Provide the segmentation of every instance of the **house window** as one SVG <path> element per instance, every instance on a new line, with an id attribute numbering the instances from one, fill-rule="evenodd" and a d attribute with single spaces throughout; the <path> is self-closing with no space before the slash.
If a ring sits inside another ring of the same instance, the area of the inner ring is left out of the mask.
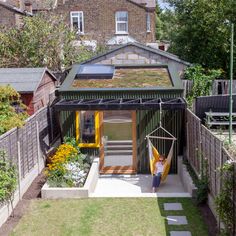
<path id="1" fill-rule="evenodd" d="M 100 119 L 99 118 L 99 112 L 89 111 L 79 111 L 81 112 L 76 112 L 76 140 L 80 148 L 81 147 L 99 147 L 100 143 L 100 138 L 99 140 L 100 135 L 99 126 Z"/>
<path id="2" fill-rule="evenodd" d="M 74 30 L 78 33 L 84 33 L 84 21 L 83 12 L 81 11 L 74 11 L 70 13 L 71 22 L 71 26 L 72 30 Z"/>
<path id="3" fill-rule="evenodd" d="M 116 12 L 116 33 L 119 34 L 127 34 L 128 32 L 128 12 L 124 11 L 120 11 Z"/>
<path id="4" fill-rule="evenodd" d="M 147 24 L 147 32 L 151 32 L 151 18 L 150 13 L 147 13 L 146 17 L 147 19 L 146 18 Z"/>

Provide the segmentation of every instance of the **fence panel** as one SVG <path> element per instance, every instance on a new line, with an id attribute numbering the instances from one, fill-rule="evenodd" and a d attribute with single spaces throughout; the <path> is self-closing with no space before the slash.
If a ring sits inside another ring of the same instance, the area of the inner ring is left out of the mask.
<path id="1" fill-rule="evenodd" d="M 201 126 L 201 122 L 199 118 L 195 115 L 188 109 L 187 110 L 187 140 L 188 146 L 187 144 L 188 159 L 190 163 L 197 173 L 198 174 L 200 174 L 200 161 L 199 154 L 201 151 L 201 144 L 200 146 L 201 140 L 200 134 Z"/>
<path id="2" fill-rule="evenodd" d="M 46 153 L 50 147 L 50 141 L 58 137 L 59 129 L 53 131 L 51 125 L 54 124 L 54 127 L 58 127 L 55 121 L 55 116 L 52 117 L 49 112 L 49 107 L 44 107 L 37 112 L 32 116 L 27 119 L 24 126 L 20 128 L 15 128 L 6 133 L 0 137 L 0 150 L 6 151 L 7 155 L 15 165 L 18 165 L 18 153 L 20 156 L 20 160 L 21 178 L 23 179 L 34 167 L 37 164 L 38 156 L 37 126 L 38 121 L 39 133 L 40 149 L 39 153 L 46 155 Z M 18 143 L 19 141 L 20 150 L 18 150 Z"/>
<path id="3" fill-rule="evenodd" d="M 223 146 L 223 142 L 218 139 L 209 129 L 202 125 L 201 126 L 200 130 L 198 130 L 199 122 L 200 124 L 200 119 L 190 111 L 188 109 L 187 114 L 187 128 L 188 126 L 187 135 L 187 146 L 188 154 L 187 158 L 189 162 L 198 175 L 201 171 L 202 166 L 198 155 L 197 155 L 195 150 L 198 148 L 201 152 L 200 152 L 203 158 L 207 159 L 208 164 L 209 186 L 209 190 L 211 195 L 213 199 L 219 194 L 224 183 L 221 182 L 221 178 L 219 168 L 223 166 L 224 163 L 228 160 L 234 161 L 234 178 L 236 181 L 236 162 L 235 164 L 236 159 L 233 155 L 232 157 Z M 232 232 L 232 235 L 235 235 L 236 229 L 235 224 L 236 226 L 236 187 L 234 187 L 234 191 L 231 193 L 229 193 L 232 199 L 232 206 L 234 210 L 235 219 L 234 232 Z"/>
<path id="4" fill-rule="evenodd" d="M 208 166 L 209 182 L 209 187 L 211 192 L 213 196 L 216 196 L 219 191 L 218 186 L 219 176 L 217 176 L 217 170 L 221 163 L 222 142 L 209 130 L 204 126 L 202 125 L 201 131 L 202 141 L 202 157 L 207 159 Z"/>

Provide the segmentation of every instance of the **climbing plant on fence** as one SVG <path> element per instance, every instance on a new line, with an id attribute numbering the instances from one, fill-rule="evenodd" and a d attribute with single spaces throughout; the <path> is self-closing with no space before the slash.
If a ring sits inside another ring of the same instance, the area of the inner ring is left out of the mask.
<path id="1" fill-rule="evenodd" d="M 16 189 L 17 185 L 17 173 L 16 168 L 9 160 L 5 152 L 0 150 L 0 205 L 6 204 L 11 204 L 12 209 L 13 211 L 13 207 L 14 193 Z"/>
<path id="2" fill-rule="evenodd" d="M 214 80 L 215 79 L 219 78 L 222 74 L 222 70 L 214 70 L 216 69 L 209 70 L 205 69 L 200 65 L 194 65 L 194 66 L 187 68 L 185 72 L 185 79 L 187 80 L 191 80 L 193 81 L 193 85 L 192 89 L 187 97 L 188 104 L 191 106 L 193 101 L 196 97 L 210 95 L 212 88 L 212 84 Z"/>
<path id="3" fill-rule="evenodd" d="M 216 209 L 217 213 L 220 218 L 220 220 L 224 223 L 225 229 L 222 230 L 222 234 L 225 235 L 233 235 L 234 221 L 234 205 L 233 201 L 234 181 L 234 164 L 229 161 L 228 161 L 220 168 L 219 169 L 221 176 L 222 185 L 220 193 L 216 196 L 215 201 Z"/>

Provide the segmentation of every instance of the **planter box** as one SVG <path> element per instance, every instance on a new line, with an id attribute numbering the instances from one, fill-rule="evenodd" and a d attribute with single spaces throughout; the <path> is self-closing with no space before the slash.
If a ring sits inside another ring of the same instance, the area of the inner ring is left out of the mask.
<path id="1" fill-rule="evenodd" d="M 69 198 L 87 198 L 91 195 L 90 194 L 94 192 L 98 180 L 99 174 L 99 158 L 95 158 L 92 164 L 88 175 L 85 183 L 83 187 L 76 187 L 68 188 L 70 187 L 65 188 L 59 187 L 50 187 L 46 182 L 44 185 L 41 191 L 41 195 L 43 199 L 50 199 Z"/>

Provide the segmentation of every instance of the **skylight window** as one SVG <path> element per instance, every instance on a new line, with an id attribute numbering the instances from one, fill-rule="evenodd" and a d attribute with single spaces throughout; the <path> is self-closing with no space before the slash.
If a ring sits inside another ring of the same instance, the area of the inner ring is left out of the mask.
<path id="1" fill-rule="evenodd" d="M 81 65 L 78 70 L 76 75 L 75 79 L 112 79 L 112 78 L 114 74 L 114 70 L 115 70 L 114 66 L 102 65 Z"/>

